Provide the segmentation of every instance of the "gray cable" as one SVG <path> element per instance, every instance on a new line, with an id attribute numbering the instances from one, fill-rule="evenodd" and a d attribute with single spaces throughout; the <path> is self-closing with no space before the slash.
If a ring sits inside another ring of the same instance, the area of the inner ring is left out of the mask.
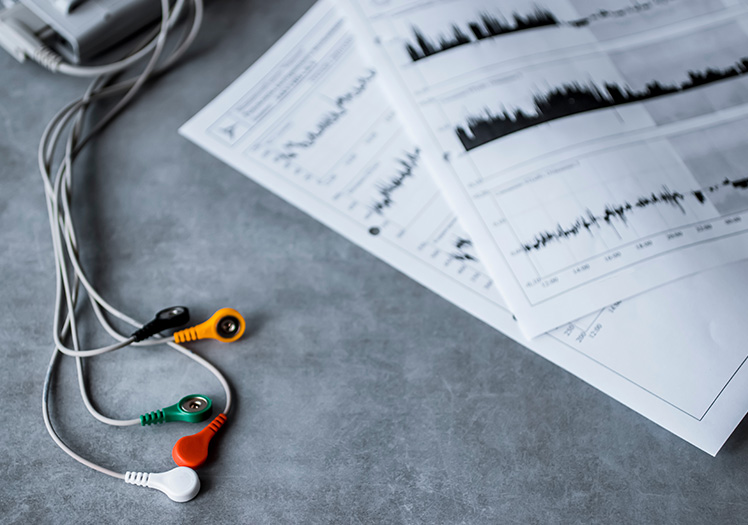
<path id="1" fill-rule="evenodd" d="M 193 18 L 191 26 L 178 45 L 162 63 L 158 65 L 170 28 L 176 23 L 185 5 L 184 0 L 178 0 L 170 12 L 167 0 L 162 0 L 162 20 L 160 30 L 146 42 L 136 48 L 130 56 L 100 71 L 81 98 L 66 105 L 49 122 L 40 141 L 38 163 L 44 184 L 57 271 L 56 276 L 55 309 L 53 332 L 55 347 L 48 368 L 43 389 L 42 406 L 45 425 L 55 443 L 77 461 L 105 474 L 121 479 L 125 476 L 95 464 L 72 451 L 57 435 L 50 421 L 48 403 L 51 378 L 60 353 L 75 356 L 79 387 L 83 401 L 90 413 L 98 420 L 111 425 L 126 426 L 139 423 L 139 419 L 115 420 L 98 413 L 89 400 L 83 379 L 82 358 L 116 350 L 133 344 L 140 346 L 166 343 L 165 337 L 134 343 L 134 338 L 119 334 L 109 323 L 101 309 L 137 328 L 143 326 L 105 301 L 87 279 L 78 259 L 78 244 L 70 207 L 73 165 L 75 158 L 85 145 L 123 110 L 138 93 L 148 79 L 167 70 L 183 55 L 195 38 L 202 22 L 203 0 L 190 0 Z M 78 303 L 80 285 L 84 288 L 97 318 L 106 331 L 118 342 L 101 348 L 80 351 L 75 312 Z M 92 102 L 121 94 L 123 98 L 83 137 L 82 132 L 85 113 Z M 213 365 L 180 345 L 168 343 L 171 347 L 194 360 L 207 369 L 218 379 L 226 393 L 226 413 L 230 411 L 231 393 L 227 381 Z M 143 71 L 136 77 L 110 85 L 113 72 L 120 71 L 150 54 L 150 58 Z M 52 177 L 52 166 L 56 147 L 67 126 L 71 128 L 65 144 L 65 150 L 61 164 Z M 69 348 L 62 343 L 69 336 L 74 348 Z"/>

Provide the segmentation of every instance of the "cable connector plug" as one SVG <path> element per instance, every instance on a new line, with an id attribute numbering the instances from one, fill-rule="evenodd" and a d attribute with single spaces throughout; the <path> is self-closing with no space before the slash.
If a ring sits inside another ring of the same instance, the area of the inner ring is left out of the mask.
<path id="1" fill-rule="evenodd" d="M 183 306 L 174 306 L 159 311 L 154 319 L 143 326 L 132 334 L 131 337 L 134 337 L 134 341 L 138 342 L 148 338 L 162 331 L 179 327 L 189 322 L 190 317 L 188 308 Z"/>
<path id="2" fill-rule="evenodd" d="M 197 434 L 181 437 L 172 449 L 172 456 L 176 464 L 185 467 L 197 469 L 207 460 L 209 445 L 212 438 L 227 420 L 226 414 L 219 414 L 210 424 Z"/>
<path id="3" fill-rule="evenodd" d="M 124 480 L 126 483 L 158 490 L 164 493 L 172 500 L 176 502 L 186 502 L 194 498 L 198 493 L 200 489 L 200 480 L 195 471 L 186 467 L 177 467 L 169 471 L 161 473 L 127 472 Z"/>
<path id="4" fill-rule="evenodd" d="M 171 406 L 145 414 L 140 416 L 140 421 L 142 426 L 178 421 L 182 422 L 195 423 L 203 421 L 211 415 L 212 409 L 212 401 L 209 397 L 202 395 L 191 395 L 183 397 L 178 403 Z"/>
<path id="5" fill-rule="evenodd" d="M 196 326 L 178 331 L 173 334 L 175 343 L 183 343 L 201 339 L 210 338 L 226 343 L 234 342 L 242 336 L 246 327 L 246 322 L 239 312 L 231 308 L 222 308 L 216 312 L 206 321 Z"/>
<path id="6" fill-rule="evenodd" d="M 22 4 L 18 4 L 0 11 L 0 45 L 17 60 L 22 64 L 29 57 L 44 67 L 54 72 L 58 70 L 62 60 L 60 56 L 47 47 L 37 35 L 47 28 L 46 24 Z"/>

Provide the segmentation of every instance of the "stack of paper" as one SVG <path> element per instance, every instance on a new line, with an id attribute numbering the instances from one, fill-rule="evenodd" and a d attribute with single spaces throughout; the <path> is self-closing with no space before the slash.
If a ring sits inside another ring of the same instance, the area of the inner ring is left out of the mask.
<path id="1" fill-rule="evenodd" d="M 429 0 L 377 1 L 334 4 L 321 0 L 269 52 L 181 130 L 183 134 L 229 164 L 455 304 L 707 452 L 715 454 L 748 410 L 748 382 L 745 317 L 748 311 L 742 296 L 748 285 L 748 241 L 748 4 L 742 0 L 602 0 L 554 0 L 529 6 L 526 1 Z"/>

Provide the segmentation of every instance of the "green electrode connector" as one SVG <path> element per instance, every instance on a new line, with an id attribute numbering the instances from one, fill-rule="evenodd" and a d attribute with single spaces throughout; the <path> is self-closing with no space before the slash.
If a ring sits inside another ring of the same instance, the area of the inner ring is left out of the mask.
<path id="1" fill-rule="evenodd" d="M 184 422 L 195 423 L 206 420 L 211 414 L 212 410 L 212 403 L 211 399 L 203 395 L 191 395 L 183 397 L 177 404 L 146 414 L 140 416 L 140 421 L 142 426 L 178 421 Z"/>

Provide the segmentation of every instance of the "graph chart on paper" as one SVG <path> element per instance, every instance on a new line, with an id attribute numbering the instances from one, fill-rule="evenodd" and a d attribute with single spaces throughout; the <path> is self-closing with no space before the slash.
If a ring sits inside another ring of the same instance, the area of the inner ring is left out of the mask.
<path id="1" fill-rule="evenodd" d="M 434 30 L 432 34 L 427 34 L 414 24 L 411 38 L 405 40 L 405 50 L 413 62 L 429 58 L 459 47 L 530 31 L 559 29 L 563 28 L 586 29 L 615 24 L 625 26 L 629 18 L 647 18 L 668 17 L 667 22 L 671 23 L 687 16 L 697 16 L 723 7 L 718 4 L 710 6 L 703 2 L 689 2 L 685 0 L 651 0 L 633 3 L 628 3 L 623 1 L 597 2 L 597 6 L 587 14 L 564 20 L 550 8 L 539 4 L 521 6 L 517 8 L 500 10 L 493 7 L 477 10 L 472 18 L 466 20 L 463 24 L 452 22 L 450 26 L 442 30 Z M 620 35 L 612 32 L 610 26 L 601 36 L 609 38 Z"/>
<path id="2" fill-rule="evenodd" d="M 264 186 L 452 302 L 595 385 L 609 385 L 614 381 L 616 398 L 666 426 L 686 421 L 695 431 L 712 425 L 710 414 L 721 411 L 719 400 L 744 358 L 742 345 L 724 345 L 731 355 L 715 355 L 712 335 L 739 326 L 744 310 L 742 296 L 725 305 L 717 289 L 746 289 L 744 265 L 734 270 L 698 274 L 703 280 L 684 279 L 675 287 L 664 286 L 646 294 L 647 300 L 636 299 L 617 304 L 532 341 L 521 340 L 518 325 L 492 288 L 478 288 L 473 281 L 488 258 L 484 251 L 478 252 L 442 199 L 429 199 L 433 186 L 423 171 L 426 151 L 398 132 L 386 108 L 372 104 L 376 75 L 369 83 L 362 59 L 349 60 L 339 45 L 342 32 L 326 3 L 317 3 L 286 37 L 215 101 L 182 129 L 184 134 Z M 701 180 L 688 187 L 703 188 L 689 192 L 680 187 L 662 188 L 655 198 L 636 200 L 621 193 L 633 207 L 617 206 L 628 220 L 638 211 L 708 203 L 722 213 L 741 208 L 740 180 L 732 176 L 731 165 L 746 164 L 739 151 L 720 166 L 707 154 L 702 138 L 672 137 L 673 147 L 690 154 L 682 159 L 691 171 L 730 173 L 725 179 Z M 696 328 L 690 332 L 670 329 L 660 313 L 697 301 L 723 324 L 699 335 L 700 321 L 680 323 Z M 421 199 L 416 215 L 408 207 L 413 198 Z M 404 5 L 410 0 L 390 0 L 379 4 Z M 715 438 L 719 443 L 705 445 L 713 452 L 727 435 Z M 708 297 L 720 298 L 708 305 L 703 300 Z M 654 417 L 646 410 L 653 405 L 657 410 Z M 642 193 L 646 180 L 632 194 Z M 658 320 L 645 327 L 642 319 Z M 714 275 L 724 277 L 723 282 L 714 282 Z M 326 148 L 328 155 L 319 155 L 319 148 Z M 336 68 L 346 74 L 330 74 Z M 689 431 L 680 433 L 690 440 Z"/>
<path id="3" fill-rule="evenodd" d="M 387 25 L 382 25 L 381 36 L 394 60 L 406 71 L 412 68 L 411 82 L 427 88 L 452 78 L 466 75 L 485 67 L 515 61 L 524 63 L 538 55 L 561 52 L 596 43 L 606 43 L 690 23 L 694 20 L 707 17 L 723 18 L 740 13 L 747 6 L 741 0 L 644 0 L 633 2 L 626 0 L 548 0 L 537 2 L 506 0 L 497 3 L 487 0 L 420 1 L 376 4 L 373 20 L 387 19 Z"/>
<path id="4" fill-rule="evenodd" d="M 458 274 L 476 285 L 476 289 L 485 294 L 491 301 L 495 301 L 499 298 L 495 293 L 492 280 L 480 262 L 472 241 L 460 224 L 456 216 L 445 207 L 439 215 L 434 214 L 430 222 L 433 226 L 416 249 L 420 253 L 443 268 L 451 268 Z"/>
<path id="5" fill-rule="evenodd" d="M 606 81 L 600 85 L 594 82 L 584 82 L 562 83 L 557 86 L 553 86 L 532 95 L 532 106 L 528 109 L 520 108 L 497 111 L 486 107 L 482 114 L 470 115 L 466 118 L 466 124 L 455 129 L 456 134 L 467 152 L 489 142 L 526 129 L 559 119 L 594 111 L 686 92 L 714 83 L 742 76 L 748 74 L 748 57 L 741 57 L 738 61 L 725 67 L 709 67 L 703 70 L 693 70 L 684 72 L 684 80 L 666 83 L 657 80 L 648 81 L 641 89 Z"/>
<path id="6" fill-rule="evenodd" d="M 376 70 L 361 66 L 349 35 L 336 25 L 333 38 L 326 38 L 327 48 L 316 44 L 317 55 L 309 58 L 300 52 L 290 53 L 291 60 L 280 63 L 288 69 L 268 74 L 270 81 L 242 97 L 209 129 L 220 140 L 243 152 L 244 157 L 258 162 L 317 200 L 316 206 L 331 210 L 360 226 L 361 234 L 380 241 L 390 249 L 412 254 L 476 292 L 497 298 L 491 279 L 478 263 L 470 239 L 462 229 L 424 167 L 421 149 L 408 137 L 379 87 Z M 295 96 L 285 99 L 280 96 L 279 83 Z"/>
<path id="7" fill-rule="evenodd" d="M 520 182 L 515 181 L 495 188 L 487 199 L 495 217 L 494 232 L 499 246 L 508 247 L 505 256 L 531 301 L 541 301 L 574 286 L 583 279 L 587 282 L 665 253 L 744 232 L 748 223 L 748 154 L 741 142 L 748 132 L 748 123 L 742 119 L 699 131 L 674 135 L 666 139 L 634 143 L 614 150 L 595 153 L 524 176 Z"/>
<path id="8" fill-rule="evenodd" d="M 748 36 L 741 24 L 730 21 L 643 46 L 628 47 L 605 53 L 593 53 L 588 56 L 539 64 L 494 76 L 489 80 L 476 81 L 429 100 L 427 107 L 442 147 L 457 158 L 457 173 L 467 186 L 494 178 L 507 168 L 603 139 L 658 128 L 676 127 L 707 115 L 717 116 L 718 111 L 741 111 L 748 103 Z M 704 54 L 702 47 L 708 47 L 711 52 Z M 655 68 L 648 61 L 663 65 Z"/>

